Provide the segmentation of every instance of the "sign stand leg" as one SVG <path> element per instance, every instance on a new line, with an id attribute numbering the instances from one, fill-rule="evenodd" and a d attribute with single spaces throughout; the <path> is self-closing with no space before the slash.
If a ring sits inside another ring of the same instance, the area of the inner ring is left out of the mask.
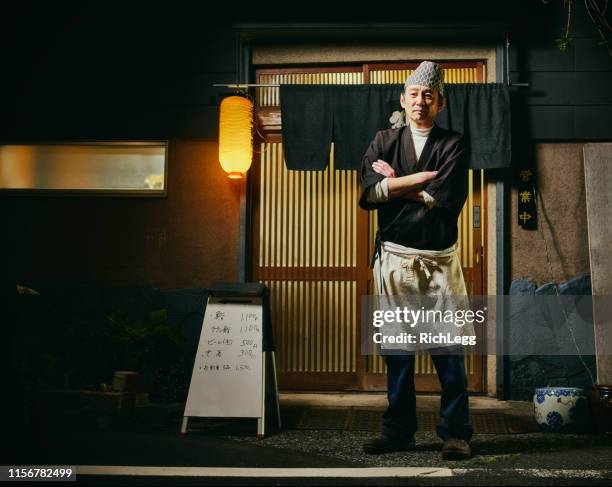
<path id="1" fill-rule="evenodd" d="M 279 394 L 278 389 L 277 374 L 275 358 L 275 352 L 271 350 L 271 357 L 272 369 L 275 399 L 276 408 L 277 424 L 279 430 L 283 429 L 282 428 L 281 423 L 281 417 L 279 401 Z"/>
<path id="2" fill-rule="evenodd" d="M 182 423 L 180 432 L 182 436 L 185 436 L 187 433 L 188 419 L 190 419 L 186 416 L 184 416 L 182 420 Z"/>
<path id="3" fill-rule="evenodd" d="M 263 440 L 264 438 L 265 419 L 266 418 L 262 417 L 257 419 L 258 423 L 257 430 L 258 428 L 257 437 L 259 440 Z"/>
<path id="4" fill-rule="evenodd" d="M 266 388 L 265 390 L 266 382 L 266 353 L 264 350 L 262 353 L 262 378 L 261 376 L 262 383 L 261 406 L 261 416 L 258 420 L 258 430 L 257 435 L 260 440 L 264 438 L 265 426 L 265 406 Z"/>

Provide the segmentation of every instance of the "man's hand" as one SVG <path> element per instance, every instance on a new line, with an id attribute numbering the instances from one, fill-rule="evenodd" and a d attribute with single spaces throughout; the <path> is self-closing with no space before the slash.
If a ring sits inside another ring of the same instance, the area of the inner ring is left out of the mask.
<path id="1" fill-rule="evenodd" d="M 380 159 L 375 162 L 371 164 L 374 171 L 385 176 L 385 177 L 392 178 L 396 177 L 395 171 L 388 163 Z"/>

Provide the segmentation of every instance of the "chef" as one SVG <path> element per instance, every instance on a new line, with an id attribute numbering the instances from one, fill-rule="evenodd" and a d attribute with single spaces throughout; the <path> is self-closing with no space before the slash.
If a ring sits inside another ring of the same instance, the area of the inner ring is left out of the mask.
<path id="1" fill-rule="evenodd" d="M 468 194 L 468 153 L 462 134 L 441 128 L 434 123 L 437 114 L 445 108 L 443 68 L 435 62 L 423 61 L 406 80 L 399 100 L 405 113 L 406 124 L 402 127 L 378 131 L 364 155 L 361 171 L 362 191 L 359 204 L 365 210 L 378 210 L 378 229 L 373 267 L 377 294 L 385 296 L 438 296 L 454 302 L 454 297 L 467 295 L 457 248 L 458 230 L 457 221 Z M 439 353 L 432 349 L 431 354 L 442 387 L 441 408 L 442 424 L 436 428 L 443 442 L 442 459 L 466 459 L 472 457 L 469 443 L 473 431 L 469 423 L 467 380 L 464 365 L 463 349 L 454 345 Z M 388 375 L 388 407 L 383 416 L 382 436 L 364 444 L 364 452 L 372 454 L 410 450 L 414 448 L 414 435 L 417 429 L 414 377 L 414 353 L 388 354 L 383 353 Z M 473 333 L 473 328 L 454 329 L 451 324 L 448 329 L 456 333 Z"/>

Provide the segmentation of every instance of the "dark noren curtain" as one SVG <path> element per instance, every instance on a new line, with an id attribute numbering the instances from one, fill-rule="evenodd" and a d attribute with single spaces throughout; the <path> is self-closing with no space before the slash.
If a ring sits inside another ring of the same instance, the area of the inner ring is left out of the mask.
<path id="1" fill-rule="evenodd" d="M 283 141 L 287 168 L 297 170 L 323 170 L 327 167 L 332 140 L 334 144 L 335 169 L 359 169 L 363 155 L 377 131 L 393 127 L 390 119 L 394 112 L 402 110 L 399 100 L 403 85 L 280 85 L 280 98 Z M 447 108 L 437 115 L 435 123 L 441 127 L 462 133 L 467 139 L 470 150 L 470 167 L 474 169 L 509 167 L 511 159 L 510 140 L 510 108 L 508 88 L 502 84 L 446 84 Z"/>

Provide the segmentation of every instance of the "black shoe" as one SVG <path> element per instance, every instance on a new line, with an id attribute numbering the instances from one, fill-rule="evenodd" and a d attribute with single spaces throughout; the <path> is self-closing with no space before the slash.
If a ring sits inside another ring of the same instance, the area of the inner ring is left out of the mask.
<path id="1" fill-rule="evenodd" d="M 460 439 L 453 438 L 449 438 L 444 441 L 442 452 L 442 460 L 465 460 L 470 459 L 472 455 L 470 446 L 468 442 L 464 440 Z"/>
<path id="2" fill-rule="evenodd" d="M 415 446 L 414 440 L 396 440 L 383 436 L 364 443 L 363 450 L 366 454 L 380 454 L 414 450 Z"/>

